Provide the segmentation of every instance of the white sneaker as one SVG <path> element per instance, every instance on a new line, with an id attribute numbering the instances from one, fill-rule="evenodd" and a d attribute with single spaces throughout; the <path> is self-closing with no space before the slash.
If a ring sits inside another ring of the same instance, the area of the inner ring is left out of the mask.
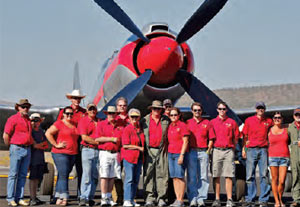
<path id="1" fill-rule="evenodd" d="M 127 200 L 125 200 L 123 204 L 123 207 L 133 207 L 134 206 L 132 202 L 131 204 L 131 201 Z"/>
<path id="2" fill-rule="evenodd" d="M 22 206 L 29 206 L 29 202 L 26 201 L 22 199 L 20 200 L 19 200 L 18 204 Z"/>
<path id="3" fill-rule="evenodd" d="M 132 202 L 134 207 L 139 207 L 142 206 L 134 201 Z"/>
<path id="4" fill-rule="evenodd" d="M 110 206 L 116 206 L 118 204 L 115 202 L 110 198 L 109 203 Z"/>
<path id="5" fill-rule="evenodd" d="M 109 205 L 109 200 L 107 198 L 103 198 L 102 197 L 100 206 L 105 206 Z"/>

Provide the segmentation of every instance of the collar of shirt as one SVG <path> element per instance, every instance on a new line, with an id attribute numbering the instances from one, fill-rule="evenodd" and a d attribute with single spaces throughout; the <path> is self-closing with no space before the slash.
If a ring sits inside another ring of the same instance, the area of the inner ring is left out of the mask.
<path id="1" fill-rule="evenodd" d="M 151 112 L 150 114 L 150 119 L 153 120 L 156 124 L 157 126 L 159 124 L 161 120 L 161 115 L 160 118 L 158 120 L 158 122 L 155 121 L 155 119 L 153 119 L 152 114 Z"/>
<path id="2" fill-rule="evenodd" d="M 200 123 L 204 120 L 201 116 L 200 119 L 195 118 L 197 117 L 193 117 L 193 120 L 198 124 Z"/>
<path id="3" fill-rule="evenodd" d="M 218 114 L 217 119 L 218 121 L 225 122 L 228 118 L 228 116 L 226 116 L 223 118 L 221 118 Z"/>

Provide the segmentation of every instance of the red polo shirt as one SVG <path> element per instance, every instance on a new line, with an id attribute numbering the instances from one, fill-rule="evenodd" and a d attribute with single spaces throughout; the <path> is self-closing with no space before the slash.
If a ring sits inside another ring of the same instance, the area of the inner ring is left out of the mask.
<path id="1" fill-rule="evenodd" d="M 139 128 L 135 128 L 132 124 L 128 124 L 123 131 L 122 138 L 122 145 L 133 145 L 140 146 L 144 147 L 145 138 L 143 133 L 141 129 L 138 127 Z M 135 150 L 131 149 L 126 149 L 122 148 L 121 151 L 121 155 L 122 159 L 124 159 L 128 162 L 130 163 L 137 164 L 138 162 L 139 157 L 142 156 L 142 160 L 143 158 L 143 153 L 141 154 L 141 151 L 136 149 Z M 139 132 L 139 137 L 138 135 Z"/>
<path id="2" fill-rule="evenodd" d="M 9 117 L 5 125 L 4 132 L 8 134 L 10 137 L 9 143 L 11 144 L 22 145 L 29 145 L 33 144 L 33 139 L 31 135 L 32 129 L 30 120 L 27 116 L 23 117 L 18 111 L 18 113 Z"/>
<path id="3" fill-rule="evenodd" d="M 80 135 L 86 135 L 94 139 L 96 139 L 97 138 L 96 129 L 99 122 L 97 118 L 96 119 L 95 121 L 90 118 L 89 116 L 84 116 L 79 122 L 77 128 Z M 90 144 L 82 140 L 81 143 L 84 146 L 92 147 L 93 148 L 97 148 L 97 145 Z"/>
<path id="4" fill-rule="evenodd" d="M 56 137 L 56 143 L 63 142 L 65 142 L 67 147 L 59 149 L 54 147 L 52 147 L 52 152 L 55 153 L 60 153 L 65 154 L 74 155 L 78 153 L 78 145 L 77 141 L 79 136 L 78 131 L 76 127 L 70 128 L 64 124 L 65 123 L 61 120 L 57 120 L 53 125 L 58 129 L 57 139 Z"/>
<path id="5" fill-rule="evenodd" d="M 161 120 L 159 119 L 157 124 L 152 117 L 151 113 L 150 115 L 149 132 L 149 147 L 159 147 L 161 142 L 162 137 L 162 133 Z"/>
<path id="6" fill-rule="evenodd" d="M 190 148 L 206 148 L 208 147 L 209 129 L 209 121 L 205 119 L 202 119 L 199 121 L 194 118 L 192 118 L 187 121 L 188 130 L 189 129 L 191 133 L 191 135 L 189 140 L 190 146 Z"/>
<path id="7" fill-rule="evenodd" d="M 210 140 L 214 140 L 214 147 L 223 148 L 235 148 L 234 142 L 235 143 L 237 143 L 237 141 L 240 136 L 240 134 L 238 126 L 236 122 L 232 119 L 228 117 L 224 118 L 226 119 L 221 119 L 218 115 L 217 117 L 213 119 L 210 121 L 209 138 Z"/>
<path id="8" fill-rule="evenodd" d="M 119 126 L 126 127 L 129 123 L 129 119 L 128 114 L 125 119 L 123 119 L 119 116 L 121 115 L 117 115 L 115 119 L 116 119 L 118 127 Z"/>
<path id="9" fill-rule="evenodd" d="M 244 136 L 248 135 L 248 139 L 249 143 L 246 147 L 267 147 L 268 145 L 267 137 L 269 129 L 273 124 L 272 119 L 268 118 L 264 118 L 260 119 L 255 115 L 246 119 L 245 122 L 244 126 L 242 131 Z"/>
<path id="10" fill-rule="evenodd" d="M 87 110 L 79 106 L 80 107 L 76 110 L 73 109 L 73 112 L 74 114 L 72 118 L 72 122 L 77 126 L 81 118 L 87 115 L 86 111 Z M 61 109 L 57 118 L 57 120 L 62 120 L 63 118 L 63 109 Z"/>
<path id="11" fill-rule="evenodd" d="M 188 136 L 190 134 L 187 126 L 184 122 L 180 121 L 176 121 L 178 122 L 173 122 L 169 125 L 168 132 L 168 144 L 169 142 L 168 148 L 168 152 L 171 153 L 177 153 L 177 154 L 181 153 L 181 149 L 183 144 L 183 138 L 184 136 Z M 187 150 L 188 152 L 188 149 Z"/>
<path id="12" fill-rule="evenodd" d="M 117 138 L 117 142 L 116 143 L 112 142 L 108 142 L 102 143 L 99 144 L 98 147 L 100 150 L 117 151 L 121 150 L 120 149 L 121 141 L 122 127 L 116 124 L 114 125 L 107 121 L 109 120 L 106 119 L 100 122 L 99 123 L 97 127 L 97 137 L 115 137 Z"/>

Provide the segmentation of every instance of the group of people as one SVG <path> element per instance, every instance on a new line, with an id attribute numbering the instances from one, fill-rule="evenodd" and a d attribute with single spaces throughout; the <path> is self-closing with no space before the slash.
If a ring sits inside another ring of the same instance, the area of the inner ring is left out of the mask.
<path id="1" fill-rule="evenodd" d="M 293 110 L 294 122 L 290 124 L 288 128 L 284 128 L 282 124 L 283 118 L 280 112 L 276 112 L 272 119 L 265 117 L 266 106 L 262 101 L 255 104 L 256 114 L 246 119 L 243 128 L 240 132 L 237 123 L 226 115 L 229 106 L 224 102 L 219 102 L 216 107 L 218 116 L 211 120 L 201 117 L 204 109 L 200 103 L 194 102 L 191 106 L 192 118 L 186 121 L 182 120 L 179 108 L 173 107 L 171 99 L 167 99 L 162 102 L 155 99 L 148 108 L 151 112 L 143 117 L 138 109 L 132 108 L 127 112 L 127 100 L 122 97 L 116 101 L 116 105 L 107 107 L 105 120 L 99 120 L 96 116 L 98 110 L 95 104 L 88 104 L 86 110 L 79 106 L 83 97 L 77 89 L 66 95 L 73 103 L 60 111 L 57 121 L 46 131 L 45 136 L 39 126 L 43 119 L 40 115 L 35 113 L 28 117 L 28 112 L 31 105 L 27 99 L 22 99 L 15 105 L 18 113 L 9 118 L 6 124 L 3 137 L 5 144 L 10 145 L 10 170 L 7 187 L 7 201 L 10 206 L 29 205 L 23 198 L 27 171 L 30 165 L 30 183 L 31 205 L 39 204 L 35 191 L 43 171 L 43 156 L 32 156 L 33 152 L 43 154 L 43 150 L 48 148 L 46 138 L 52 147 L 52 156 L 58 173 L 55 191 L 56 204 L 64 206 L 68 204 L 68 177 L 75 163 L 78 176 L 78 197 L 80 206 L 87 206 L 92 205 L 99 178 L 101 191 L 101 206 L 114 206 L 116 200 L 112 198 L 112 191 L 116 190 L 118 201 L 123 200 L 123 205 L 128 207 L 139 206 L 135 199 L 141 174 L 143 175 L 145 206 L 149 207 L 169 205 L 175 207 L 185 206 L 183 201 L 186 188 L 189 206 L 205 206 L 209 187 L 208 171 L 210 161 L 215 193 L 215 198 L 212 207 L 220 207 L 220 177 L 225 177 L 225 186 L 227 198 L 226 207 L 235 206 L 232 197 L 233 179 L 235 175 L 235 149 L 239 139 L 243 138 L 242 155 L 246 162 L 246 177 L 247 189 L 245 206 L 254 206 L 256 194 L 255 169 L 259 166 L 260 186 L 259 207 L 266 207 L 271 189 L 268 174 L 268 165 L 271 169 L 272 181 L 272 189 L 275 201 L 275 207 L 285 207 L 282 198 L 286 174 L 290 161 L 293 179 L 292 194 L 294 201 L 290 206 L 295 207 L 300 205 L 300 108 Z M 171 188 L 168 181 L 172 181 L 176 199 L 173 203 L 170 199 Z M 123 187 L 121 176 L 123 170 L 125 174 Z"/>

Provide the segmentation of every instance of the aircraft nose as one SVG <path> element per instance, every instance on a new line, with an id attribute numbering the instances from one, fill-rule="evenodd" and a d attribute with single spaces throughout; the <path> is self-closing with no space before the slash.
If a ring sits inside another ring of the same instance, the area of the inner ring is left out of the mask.
<path id="1" fill-rule="evenodd" d="M 149 44 L 145 44 L 140 50 L 137 57 L 137 65 L 140 72 L 144 73 L 146 69 L 151 69 L 154 73 L 151 78 L 149 82 L 150 84 L 159 85 L 165 85 L 171 83 L 175 78 L 177 71 L 182 67 L 183 63 L 183 52 L 181 48 L 175 40 L 169 37 L 156 37 L 158 38 L 153 38 Z"/>

